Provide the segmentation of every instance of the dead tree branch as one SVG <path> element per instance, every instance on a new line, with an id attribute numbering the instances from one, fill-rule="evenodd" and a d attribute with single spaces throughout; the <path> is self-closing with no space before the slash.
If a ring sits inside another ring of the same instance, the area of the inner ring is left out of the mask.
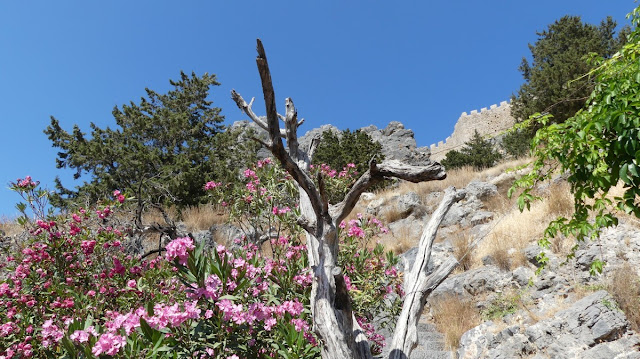
<path id="1" fill-rule="evenodd" d="M 419 243 L 417 257 L 412 268 L 406 275 L 404 283 L 405 296 L 402 311 L 396 324 L 389 359 L 407 359 L 417 344 L 417 324 L 426 302 L 427 298 L 436 287 L 451 273 L 458 263 L 455 258 L 450 257 L 434 271 L 431 275 L 427 276 L 427 265 L 429 261 L 432 247 L 439 226 L 452 205 L 465 197 L 466 193 L 462 190 L 458 191 L 451 187 L 446 190 L 443 199 L 423 232 Z"/>
<path id="2" fill-rule="evenodd" d="M 360 177 L 345 196 L 344 200 L 337 204 L 332 206 L 330 210 L 331 215 L 335 218 L 336 223 L 340 223 L 353 209 L 357 203 L 361 194 L 371 187 L 387 178 L 396 178 L 406 180 L 414 183 L 435 180 L 442 180 L 446 178 L 446 173 L 443 167 L 437 162 L 431 162 L 424 166 L 415 166 L 407 165 L 399 161 L 395 160 L 384 161 L 378 165 L 374 159 L 369 163 L 369 169 Z"/>
<path id="3" fill-rule="evenodd" d="M 320 336 L 322 357 L 326 359 L 368 359 L 372 357 L 366 337 L 354 318 L 351 302 L 342 271 L 337 265 L 339 246 L 337 224 L 349 214 L 364 191 L 385 178 L 392 177 L 414 182 L 445 179 L 446 173 L 440 163 L 430 162 L 423 166 L 410 166 L 397 161 L 371 162 L 368 171 L 361 176 L 341 202 L 329 207 L 322 176 L 318 178 L 317 187 L 308 172 L 311 157 L 299 149 L 297 130 L 304 120 L 298 121 L 295 107 L 290 97 L 285 100 L 286 111 L 284 116 L 277 113 L 274 90 L 263 44 L 258 40 L 256 61 L 261 80 L 267 115 L 266 119 L 256 115 L 238 92 L 232 91 L 232 97 L 240 109 L 269 134 L 269 140 L 264 142 L 273 155 L 297 183 L 299 189 L 301 216 L 297 222 L 306 230 L 309 262 L 314 274 L 311 295 L 311 308 L 315 332 Z M 421 253 L 424 257 L 412 272 L 410 281 L 405 282 L 405 290 L 408 294 L 400 321 L 405 334 L 409 336 L 413 335 L 419 314 L 416 308 L 422 308 L 428 294 L 451 272 L 457 261 L 449 261 L 428 278 L 424 275 L 435 233 L 445 213 L 453 203 L 463 197 L 463 193 L 450 190 L 429 224 L 421 242 Z M 410 339 L 394 346 L 396 353 L 409 353 L 415 340 Z M 312 143 L 308 152 L 312 152 L 318 143 Z M 284 121 L 285 129 L 280 128 L 279 120 Z M 287 146 L 286 150 L 282 138 L 286 138 Z"/>

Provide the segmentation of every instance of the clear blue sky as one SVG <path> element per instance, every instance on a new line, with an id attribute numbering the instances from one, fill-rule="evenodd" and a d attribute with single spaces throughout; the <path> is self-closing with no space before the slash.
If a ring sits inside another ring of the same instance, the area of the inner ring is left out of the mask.
<path id="1" fill-rule="evenodd" d="M 216 74 L 221 85 L 212 89 L 213 104 L 222 108 L 228 124 L 244 118 L 228 96 L 233 87 L 247 99 L 253 96 L 262 101 L 255 61 L 255 38 L 262 38 L 269 59 L 279 107 L 283 106 L 285 97 L 292 97 L 300 115 L 308 120 L 300 133 L 326 123 L 353 129 L 372 124 L 382 128 L 395 119 L 414 131 L 419 146 L 426 146 L 450 136 L 459 114 L 507 100 L 523 82 L 517 69 L 523 56 L 529 56 L 527 44 L 536 41 L 535 33 L 565 14 L 579 15 L 587 22 L 598 23 L 609 14 L 621 24 L 636 4 L 632 0 L 444 1 L 172 1 L 1 1 L 0 13 L 0 215 L 15 216 L 14 204 L 19 198 L 7 189 L 9 182 L 29 174 L 51 189 L 56 174 L 69 186 L 72 172 L 55 169 L 56 151 L 43 133 L 53 114 L 68 131 L 75 123 L 88 133 L 90 121 L 101 127 L 113 126 L 112 107 L 139 100 L 147 87 L 163 93 L 170 88 L 168 80 L 178 78 L 179 71 Z M 256 101 L 255 111 L 262 114 L 263 102 Z"/>

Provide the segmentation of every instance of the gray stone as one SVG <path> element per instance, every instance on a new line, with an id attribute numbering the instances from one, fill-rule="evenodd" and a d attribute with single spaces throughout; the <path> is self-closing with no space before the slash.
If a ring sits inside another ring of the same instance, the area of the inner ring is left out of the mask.
<path id="1" fill-rule="evenodd" d="M 377 196 L 373 193 L 369 192 L 364 192 L 360 195 L 360 199 L 364 201 L 372 201 Z"/>
<path id="2" fill-rule="evenodd" d="M 538 323 L 526 329 L 525 334 L 531 342 L 535 344 L 538 349 L 550 348 L 554 344 L 562 344 L 558 349 L 568 349 L 568 347 L 590 347 L 600 342 L 613 340 L 627 331 L 628 323 L 624 314 L 610 305 L 613 301 L 606 291 L 599 291 L 578 301 L 568 309 L 558 312 L 552 319 Z"/>
<path id="3" fill-rule="evenodd" d="M 460 359 L 475 359 L 486 358 L 486 353 L 493 338 L 491 332 L 496 327 L 494 323 L 490 322 L 486 322 L 464 333 L 460 339 L 460 343 L 457 352 L 457 357 Z"/>
<path id="4" fill-rule="evenodd" d="M 492 220 L 494 216 L 495 215 L 491 212 L 485 211 L 479 211 L 475 213 L 474 213 L 470 221 L 472 226 L 475 226 L 483 224 L 488 222 Z"/>
<path id="5" fill-rule="evenodd" d="M 506 286 L 510 280 L 510 273 L 501 272 L 497 266 L 484 266 L 482 267 L 465 272 L 465 278 L 463 286 L 464 288 L 469 294 L 474 295 L 487 291 L 491 291 L 500 290 Z"/>
<path id="6" fill-rule="evenodd" d="M 426 221 L 422 219 L 418 219 L 412 215 L 406 218 L 403 218 L 392 223 L 387 226 L 389 230 L 395 238 L 419 239 L 423 230 Z"/>
<path id="7" fill-rule="evenodd" d="M 460 358 L 595 358 L 600 359 L 623 358 L 640 358 L 640 337 L 634 332 L 628 331 L 628 322 L 622 313 L 611 305 L 611 299 L 605 291 L 600 291 L 578 301 L 567 309 L 558 312 L 553 316 L 529 326 L 512 325 L 498 332 L 495 324 L 488 322 L 471 329 L 463 335 L 457 352 Z"/>
<path id="8" fill-rule="evenodd" d="M 465 188 L 467 192 L 467 196 L 473 196 L 477 198 L 482 200 L 497 194 L 498 193 L 497 188 L 495 184 L 474 180 L 468 184 Z"/>
<path id="9" fill-rule="evenodd" d="M 384 202 L 385 204 L 385 200 L 382 198 L 378 198 L 373 200 L 367 205 L 366 209 L 366 213 L 375 216 L 379 216 L 383 207 Z"/>
<path id="10" fill-rule="evenodd" d="M 530 263 L 537 267 L 539 264 L 537 258 L 538 254 L 539 254 L 544 251 L 536 244 L 534 244 L 527 247 L 523 250 L 523 253 L 525 257 Z"/>
<path id="11" fill-rule="evenodd" d="M 533 280 L 535 275 L 534 271 L 526 267 L 519 267 L 512 271 L 512 275 L 514 280 L 519 286 L 524 287 L 528 285 L 530 280 Z"/>
<path id="12" fill-rule="evenodd" d="M 404 194 L 398 197 L 396 206 L 399 212 L 407 216 L 410 214 L 414 214 L 416 217 L 420 217 L 426 212 L 426 208 L 422 204 L 419 195 L 412 191 Z"/>

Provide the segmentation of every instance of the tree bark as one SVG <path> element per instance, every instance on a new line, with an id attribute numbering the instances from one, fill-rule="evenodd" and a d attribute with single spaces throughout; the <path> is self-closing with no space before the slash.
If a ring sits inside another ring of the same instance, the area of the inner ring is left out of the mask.
<path id="1" fill-rule="evenodd" d="M 366 359 L 371 357 L 368 340 L 352 314 L 351 302 L 341 269 L 336 265 L 339 248 L 337 226 L 353 209 L 362 193 L 370 187 L 388 177 L 393 177 L 415 182 L 444 179 L 447 175 L 440 163 L 430 162 L 423 166 L 410 166 L 397 161 L 385 161 L 379 164 L 372 160 L 367 171 L 361 176 L 341 202 L 335 205 L 330 205 L 324 192 L 323 179 L 319 177 L 317 187 L 309 174 L 310 159 L 308 155 L 298 148 L 297 129 L 303 120 L 298 121 L 295 107 L 290 97 L 285 100 L 286 112 L 284 117 L 277 113 L 274 90 L 264 47 L 258 38 L 257 43 L 258 56 L 256 60 L 261 79 L 266 111 L 266 118 L 255 115 L 251 108 L 253 100 L 248 104 L 237 91 L 232 91 L 232 98 L 243 112 L 269 134 L 269 140 L 263 143 L 297 183 L 299 189 L 301 216 L 298 221 L 305 230 L 306 234 L 309 261 L 313 274 L 312 290 L 310 299 L 314 330 L 320 339 L 322 357 L 326 359 Z M 421 284 L 432 290 L 449 274 L 456 263 L 454 259 L 447 267 L 435 272 L 443 274 L 423 280 L 422 269 L 417 269 L 416 276 Z M 452 190 L 454 194 L 445 196 L 449 201 L 444 213 L 461 194 Z M 432 240 L 420 240 L 428 244 L 426 259 L 428 263 Z M 403 319 L 408 329 L 413 320 Z M 279 128 L 279 119 L 285 123 L 285 129 Z M 413 309 L 407 309 L 407 313 L 416 316 Z M 416 297 L 418 301 L 426 299 L 427 294 L 421 297 Z M 287 140 L 287 149 L 285 149 L 282 137 Z M 441 219 L 435 224 L 434 235 Z"/>
<path id="2" fill-rule="evenodd" d="M 452 257 L 447 258 L 431 275 L 427 276 L 427 267 L 430 257 L 433 242 L 436 236 L 439 225 L 452 205 L 465 197 L 466 193 L 462 191 L 457 191 L 452 186 L 445 191 L 445 195 L 439 206 L 433 214 L 421 237 L 415 262 L 410 271 L 406 271 L 404 286 L 405 294 L 402 311 L 396 324 L 390 351 L 389 359 L 407 359 L 417 344 L 417 325 L 427 299 L 433 290 L 451 273 L 458 263 L 456 259 Z"/>

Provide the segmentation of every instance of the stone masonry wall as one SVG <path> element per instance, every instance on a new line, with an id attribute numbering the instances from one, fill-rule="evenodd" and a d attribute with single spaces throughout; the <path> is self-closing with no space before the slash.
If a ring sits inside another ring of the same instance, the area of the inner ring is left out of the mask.
<path id="1" fill-rule="evenodd" d="M 483 107 L 480 111 L 474 110 L 469 113 L 463 112 L 455 125 L 453 133 L 445 141 L 441 141 L 430 146 L 431 154 L 431 159 L 439 161 L 445 158 L 447 152 L 453 149 L 458 149 L 473 136 L 476 129 L 480 135 L 485 136 L 492 137 L 509 128 L 516 122 L 510 114 L 511 103 L 504 101 L 499 105 L 493 105 L 488 109 Z"/>

